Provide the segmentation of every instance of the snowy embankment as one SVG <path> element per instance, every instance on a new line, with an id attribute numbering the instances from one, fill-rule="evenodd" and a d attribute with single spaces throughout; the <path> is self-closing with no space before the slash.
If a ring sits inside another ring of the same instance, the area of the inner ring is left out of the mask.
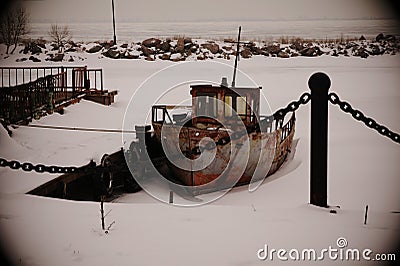
<path id="1" fill-rule="evenodd" d="M 113 209 L 106 219 L 107 225 L 115 221 L 107 235 L 101 230 L 99 204 L 92 202 L 77 202 L 31 196 L 23 194 L 55 176 L 51 175 L 0 169 L 0 221 L 1 241 L 12 262 L 23 265 L 262 265 L 272 262 L 258 260 L 256 252 L 267 244 L 271 248 L 299 249 L 310 248 L 321 250 L 330 246 L 337 248 L 336 241 L 339 237 L 345 237 L 350 248 L 371 249 L 375 253 L 391 253 L 395 251 L 400 228 L 400 215 L 392 212 L 399 211 L 400 166 L 399 168 L 400 150 L 398 145 L 366 127 L 335 107 L 329 104 L 329 205 L 340 205 L 335 215 L 326 210 L 308 205 L 309 167 L 309 103 L 297 112 L 296 136 L 299 140 L 295 157 L 279 171 L 268 179 L 255 192 L 249 193 L 246 187 L 235 188 L 224 197 L 210 204 L 195 208 L 179 208 L 160 203 L 144 192 L 126 195 L 112 203 L 105 204 L 106 211 Z M 262 86 L 272 110 L 278 109 L 307 91 L 307 80 L 314 71 L 325 71 L 332 79 L 331 91 L 336 91 L 341 98 L 396 132 L 400 131 L 399 112 L 400 57 L 387 55 L 363 59 L 356 57 L 334 57 L 323 55 L 315 58 L 296 57 L 287 60 L 258 56 L 240 62 L 240 69 Z M 53 165 L 82 165 L 93 159 L 98 162 L 102 155 L 120 149 L 122 142 L 120 134 L 61 131 L 21 127 L 14 130 L 12 139 L 0 127 L 0 157 Z M 103 67 L 105 75 L 105 88 L 120 90 L 115 104 L 107 107 L 84 101 L 65 109 L 65 115 L 53 114 L 32 122 L 36 124 L 102 128 L 121 128 L 126 107 L 132 94 L 146 78 L 165 67 L 178 63 L 159 60 L 152 62 L 140 60 L 113 60 L 88 53 L 84 62 L 89 67 Z M 28 61 L 15 64 L 15 58 L 11 57 L 1 61 L 2 65 L 32 65 Z M 368 225 L 363 225 L 364 209 L 369 204 Z M 339 265 L 352 265 L 358 262 L 337 260 Z M 331 265 L 335 262 L 326 258 L 320 263 Z M 361 259 L 360 266 L 369 263 Z M 295 264 L 308 264 L 306 260 Z M 194 74 L 181 72 L 182 76 Z M 37 65 L 49 65 L 47 61 Z M 280 262 L 275 256 L 273 263 Z M 376 265 L 373 260 L 368 265 Z"/>

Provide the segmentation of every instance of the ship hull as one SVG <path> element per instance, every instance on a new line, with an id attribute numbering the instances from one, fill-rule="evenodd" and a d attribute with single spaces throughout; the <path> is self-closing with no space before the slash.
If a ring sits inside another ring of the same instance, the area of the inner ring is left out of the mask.
<path id="1" fill-rule="evenodd" d="M 154 133 L 156 141 L 162 146 L 168 158 L 168 166 L 173 174 L 183 185 L 191 187 L 194 194 L 198 194 L 216 191 L 263 180 L 266 177 L 276 172 L 286 159 L 291 147 L 295 130 L 295 117 L 293 113 L 292 117 L 286 124 L 286 125 L 271 132 L 266 132 L 254 131 L 226 143 L 219 140 L 226 139 L 229 135 L 228 131 L 200 129 L 193 127 L 184 127 L 171 124 L 153 123 Z M 208 149 L 203 149 L 200 154 L 192 152 L 203 145 L 201 141 L 205 137 L 209 138 L 207 141 L 217 143 Z M 179 136 L 179 138 L 173 137 L 169 137 L 163 138 L 163 143 L 161 143 L 162 136 Z M 175 155 L 182 152 L 186 157 Z"/>

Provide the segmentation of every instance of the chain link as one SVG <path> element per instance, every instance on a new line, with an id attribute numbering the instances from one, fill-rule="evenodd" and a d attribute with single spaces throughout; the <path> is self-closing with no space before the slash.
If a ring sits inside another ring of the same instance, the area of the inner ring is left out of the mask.
<path id="1" fill-rule="evenodd" d="M 287 113 L 296 111 L 301 105 L 306 105 L 311 99 L 311 94 L 307 92 L 305 93 L 304 93 L 300 96 L 299 100 L 290 102 L 285 108 L 282 108 L 276 111 L 273 115 L 275 120 L 279 120 L 284 118 L 285 117 Z"/>
<path id="2" fill-rule="evenodd" d="M 340 100 L 339 96 L 335 93 L 329 93 L 328 98 L 331 103 L 340 107 L 340 109 L 346 113 L 350 113 L 355 120 L 363 122 L 366 126 L 377 131 L 380 134 L 389 138 L 393 141 L 400 144 L 400 135 L 390 130 L 385 126 L 378 124 L 375 120 L 371 118 L 366 116 L 359 110 L 354 109 L 348 102 Z"/>
<path id="3" fill-rule="evenodd" d="M 16 160 L 8 161 L 4 158 L 0 158 L 0 167 L 8 167 L 14 170 L 16 170 L 20 169 L 24 171 L 29 172 L 34 171 L 38 173 L 43 173 L 45 172 L 53 174 L 58 174 L 71 173 L 76 172 L 83 169 L 76 167 L 72 166 L 68 167 L 54 166 L 48 166 L 41 164 L 39 164 L 35 165 L 29 162 L 26 162 L 22 163 Z M 84 171 L 87 171 L 87 168 L 83 168 Z M 93 163 L 91 163 L 91 166 L 93 166 Z"/>

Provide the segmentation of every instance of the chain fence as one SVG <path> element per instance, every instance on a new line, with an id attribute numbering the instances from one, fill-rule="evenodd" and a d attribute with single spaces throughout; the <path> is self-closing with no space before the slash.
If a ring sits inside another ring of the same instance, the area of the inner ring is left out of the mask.
<path id="1" fill-rule="evenodd" d="M 368 127 L 375 130 L 380 134 L 386 137 L 387 137 L 393 141 L 400 144 L 400 136 L 399 134 L 392 131 L 385 126 L 383 125 L 378 124 L 375 120 L 370 117 L 365 116 L 361 111 L 353 108 L 348 102 L 340 100 L 339 96 L 335 93 L 333 92 L 328 95 L 328 98 L 330 102 L 334 105 L 338 105 L 342 111 L 346 113 L 350 113 L 355 120 L 362 122 Z"/>

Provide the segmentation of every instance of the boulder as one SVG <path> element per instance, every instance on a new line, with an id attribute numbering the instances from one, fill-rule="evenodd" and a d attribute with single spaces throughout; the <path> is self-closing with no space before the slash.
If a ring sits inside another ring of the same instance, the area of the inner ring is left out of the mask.
<path id="1" fill-rule="evenodd" d="M 241 57 L 246 58 L 251 58 L 252 54 L 250 49 L 246 48 L 244 49 L 240 52 Z"/>
<path id="2" fill-rule="evenodd" d="M 204 60 L 208 57 L 204 54 L 202 53 L 197 56 L 197 60 Z"/>
<path id="3" fill-rule="evenodd" d="M 155 61 L 155 58 L 154 57 L 149 55 L 149 56 L 146 57 L 145 60 L 150 61 Z"/>
<path id="4" fill-rule="evenodd" d="M 29 60 L 26 58 L 20 58 L 16 59 L 16 62 L 23 62 Z"/>
<path id="5" fill-rule="evenodd" d="M 74 47 L 71 47 L 65 50 L 66 54 L 68 52 L 75 52 L 78 50 Z"/>
<path id="6" fill-rule="evenodd" d="M 192 39 L 189 37 L 185 37 L 184 40 L 184 44 L 189 44 L 190 43 L 191 44 L 192 43 Z"/>
<path id="7" fill-rule="evenodd" d="M 217 54 L 219 52 L 220 48 L 218 44 L 214 43 L 206 43 L 201 45 L 203 48 L 207 49 L 213 54 Z"/>
<path id="8" fill-rule="evenodd" d="M 353 54 L 354 56 L 358 56 L 362 58 L 366 58 L 370 55 L 369 54 L 365 48 L 361 47 L 357 48 L 359 49 L 353 50 Z"/>
<path id="9" fill-rule="evenodd" d="M 150 49 L 143 45 L 141 45 L 141 50 L 143 55 L 147 57 L 153 54 L 154 52 L 154 51 Z"/>
<path id="10" fill-rule="evenodd" d="M 120 46 L 121 48 L 125 49 L 129 46 L 127 45 L 129 44 L 125 43 Z"/>
<path id="11" fill-rule="evenodd" d="M 289 58 L 290 57 L 289 54 L 283 51 L 280 51 L 277 56 L 281 58 Z"/>
<path id="12" fill-rule="evenodd" d="M 170 60 L 170 54 L 165 53 L 163 54 L 159 57 L 159 58 L 163 60 Z"/>
<path id="13" fill-rule="evenodd" d="M 114 59 L 116 59 L 120 58 L 120 52 L 117 50 L 111 48 L 109 49 L 103 53 L 102 54 L 106 57 Z"/>
<path id="14" fill-rule="evenodd" d="M 381 33 L 377 35 L 375 39 L 377 41 L 375 42 L 379 42 L 386 39 L 385 38 L 385 37 L 383 33 Z"/>
<path id="15" fill-rule="evenodd" d="M 30 56 L 29 59 L 30 60 L 34 62 L 40 62 L 42 61 L 38 58 L 33 56 Z"/>
<path id="16" fill-rule="evenodd" d="M 371 45 L 371 49 L 370 54 L 373 55 L 379 55 L 383 54 L 384 51 L 381 51 L 379 45 Z"/>
<path id="17" fill-rule="evenodd" d="M 58 53 L 54 56 L 50 57 L 50 59 L 48 60 L 55 62 L 61 62 L 63 60 L 64 56 L 64 54 L 62 53 Z"/>
<path id="18" fill-rule="evenodd" d="M 319 47 L 315 46 L 311 47 L 307 47 L 300 51 L 300 53 L 302 56 L 311 57 L 315 57 L 323 54 Z"/>
<path id="19" fill-rule="evenodd" d="M 304 44 L 298 39 L 296 39 L 290 46 L 291 49 L 298 51 L 300 51 L 304 49 Z"/>
<path id="20" fill-rule="evenodd" d="M 23 52 L 25 54 L 27 54 L 29 52 L 34 55 L 34 54 L 38 54 L 42 53 L 42 48 L 37 44 L 33 42 L 26 44 L 24 49 Z"/>
<path id="21" fill-rule="evenodd" d="M 142 42 L 142 46 L 143 45 L 148 48 L 155 47 L 159 47 L 160 43 L 161 45 L 161 40 L 159 39 L 154 38 L 150 38 L 145 40 Z"/>
<path id="22" fill-rule="evenodd" d="M 270 54 L 277 54 L 281 51 L 280 44 L 272 44 L 274 45 L 270 45 L 266 47 L 266 51 Z"/>
<path id="23" fill-rule="evenodd" d="M 180 61 L 185 59 L 183 55 L 180 53 L 174 53 L 176 54 L 172 54 L 170 57 L 170 60 L 175 62 Z"/>
<path id="24" fill-rule="evenodd" d="M 134 53 L 126 52 L 123 56 L 123 58 L 128 59 L 139 59 L 139 55 Z"/>
<path id="25" fill-rule="evenodd" d="M 86 52 L 91 53 L 95 53 L 99 52 L 102 48 L 102 46 L 98 44 L 95 45 L 90 48 L 91 49 L 86 50 Z"/>
<path id="26" fill-rule="evenodd" d="M 171 46 L 169 42 L 165 41 L 166 42 L 162 42 L 160 46 L 160 49 L 164 52 L 169 52 L 171 48 Z"/>
<path id="27" fill-rule="evenodd" d="M 366 39 L 362 34 L 361 37 L 360 36 L 359 41 L 365 41 Z"/>

